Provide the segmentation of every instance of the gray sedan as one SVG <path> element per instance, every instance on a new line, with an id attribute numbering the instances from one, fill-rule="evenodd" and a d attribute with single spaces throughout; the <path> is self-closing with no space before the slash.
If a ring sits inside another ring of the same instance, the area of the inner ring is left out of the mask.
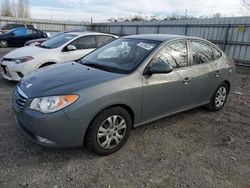
<path id="1" fill-rule="evenodd" d="M 231 86 L 231 81 L 234 70 L 234 63 L 217 46 L 203 39 L 183 36 L 163 35 L 152 34 L 148 35 L 127 36 L 114 41 L 101 47 L 78 61 L 48 67 L 24 77 L 17 86 L 13 94 L 13 107 L 19 127 L 26 136 L 33 141 L 43 146 L 63 148 L 68 147 L 75 147 L 85 145 L 98 155 L 107 155 L 116 151 L 123 146 L 129 136 L 131 129 L 167 116 L 201 106 L 205 106 L 212 111 L 219 111 L 225 103 Z"/>

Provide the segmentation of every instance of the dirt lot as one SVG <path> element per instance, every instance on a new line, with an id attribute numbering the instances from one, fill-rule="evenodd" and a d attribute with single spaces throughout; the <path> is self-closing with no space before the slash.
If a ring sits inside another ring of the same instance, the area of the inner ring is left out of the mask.
<path id="1" fill-rule="evenodd" d="M 202 187 L 250 187 L 250 74 L 250 70 L 243 69 L 235 78 L 236 86 L 229 97 L 226 105 L 220 112 L 212 113 L 203 108 L 199 108 L 164 119 L 136 129 L 132 133 L 127 143 L 121 150 L 114 154 L 106 157 L 97 157 L 83 148 L 62 150 L 48 149 L 35 145 L 22 136 L 15 123 L 12 112 L 10 102 L 11 93 L 15 84 L 0 79 L 0 187 L 105 187 Z M 1 48 L 0 53 L 5 53 Z"/>

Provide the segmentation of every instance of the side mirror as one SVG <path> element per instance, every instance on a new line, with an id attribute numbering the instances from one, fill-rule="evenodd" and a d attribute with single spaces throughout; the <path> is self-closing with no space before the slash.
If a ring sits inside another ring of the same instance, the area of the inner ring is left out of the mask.
<path id="1" fill-rule="evenodd" d="M 66 51 L 74 51 L 78 49 L 76 47 L 72 45 L 68 45 L 66 49 L 68 50 Z"/>
<path id="2" fill-rule="evenodd" d="M 15 33 L 11 33 L 11 36 L 15 36 Z"/>
<path id="3" fill-rule="evenodd" d="M 148 73 L 153 74 L 164 74 L 172 72 L 172 67 L 167 63 L 159 62 L 155 62 L 155 64 L 154 62 L 150 68 L 149 67 Z"/>

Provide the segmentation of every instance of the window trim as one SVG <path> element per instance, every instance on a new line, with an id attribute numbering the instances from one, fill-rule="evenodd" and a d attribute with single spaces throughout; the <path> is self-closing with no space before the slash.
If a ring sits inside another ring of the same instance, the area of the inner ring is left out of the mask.
<path id="1" fill-rule="evenodd" d="M 184 67 L 174 68 L 173 71 L 177 71 L 180 70 L 185 69 L 191 66 L 190 55 L 190 51 L 188 43 L 188 40 L 186 39 L 176 39 L 169 41 L 161 46 L 160 48 L 153 56 L 150 60 L 146 67 L 145 68 L 143 72 L 143 76 L 144 75 L 147 73 L 148 69 L 152 63 L 152 61 L 158 53 L 159 53 L 167 46 L 177 42 L 185 42 L 186 44 L 188 58 L 187 61 L 187 66 Z"/>
<path id="2" fill-rule="evenodd" d="M 190 62 L 190 66 L 197 66 L 209 64 L 213 63 L 215 60 L 215 56 L 214 51 L 211 44 L 204 40 L 196 39 L 188 39 L 189 46 L 190 50 L 190 56 L 191 60 Z M 193 64 L 193 52 L 191 43 L 195 41 L 199 41 L 198 42 L 204 43 L 209 46 L 213 54 L 213 60 L 205 63 L 195 64 Z"/>

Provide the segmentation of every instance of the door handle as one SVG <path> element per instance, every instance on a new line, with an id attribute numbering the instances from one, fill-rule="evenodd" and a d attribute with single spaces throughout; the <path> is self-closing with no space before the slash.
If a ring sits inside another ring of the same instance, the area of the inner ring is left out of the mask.
<path id="1" fill-rule="evenodd" d="M 217 70 L 214 75 L 217 77 L 219 77 L 221 73 L 221 71 Z"/>
<path id="2" fill-rule="evenodd" d="M 186 86 L 191 80 L 189 77 L 185 77 L 183 81 L 183 82 Z"/>

